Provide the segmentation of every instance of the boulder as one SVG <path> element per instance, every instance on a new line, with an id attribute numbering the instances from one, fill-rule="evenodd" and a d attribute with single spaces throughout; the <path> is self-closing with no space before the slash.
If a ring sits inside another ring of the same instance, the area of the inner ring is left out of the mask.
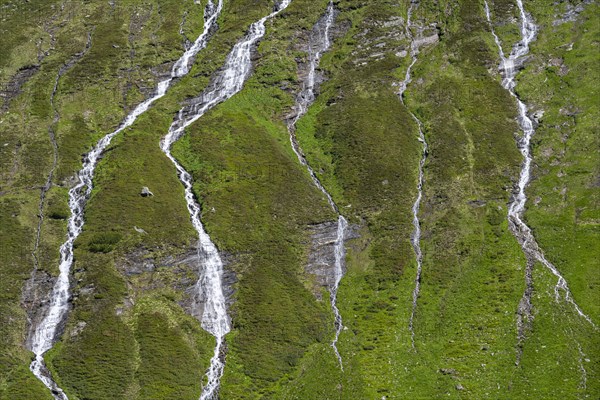
<path id="1" fill-rule="evenodd" d="M 153 194 L 148 187 L 143 187 L 140 194 L 141 194 L 142 197 L 146 197 L 153 196 Z"/>

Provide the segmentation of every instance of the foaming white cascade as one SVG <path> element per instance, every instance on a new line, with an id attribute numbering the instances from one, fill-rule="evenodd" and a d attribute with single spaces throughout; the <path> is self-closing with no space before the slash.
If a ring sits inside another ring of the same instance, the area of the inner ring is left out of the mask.
<path id="1" fill-rule="evenodd" d="M 411 340 L 412 348 L 415 349 L 415 344 L 414 321 L 420 289 L 422 270 L 422 252 L 420 244 L 421 238 L 421 230 L 419 216 L 420 206 L 423 196 L 424 174 L 424 166 L 426 162 L 428 154 L 428 147 L 423 130 L 422 122 L 407 108 L 410 114 L 417 124 L 419 134 L 418 139 L 422 146 L 422 155 L 419 164 L 418 172 L 419 174 L 417 187 L 418 191 L 416 199 L 412 206 L 413 222 L 414 229 L 411 235 L 411 242 L 416 256 L 417 268 L 414 288 L 412 294 L 412 308 L 409 323 L 409 328 L 411 335 Z M 414 8 L 418 3 L 411 1 L 410 5 L 407 12 L 407 17 L 405 29 L 406 35 L 410 41 L 410 55 L 412 60 L 405 74 L 405 79 L 401 82 L 398 94 L 402 103 L 406 106 L 404 100 L 404 94 L 408 85 L 412 80 L 412 68 L 418 60 L 419 49 L 411 30 L 412 24 L 412 15 Z"/>
<path id="2" fill-rule="evenodd" d="M 335 278 L 334 282 L 330 290 L 330 301 L 334 316 L 335 336 L 332 345 L 340 366 L 343 372 L 343 361 L 338 349 L 337 344 L 341 332 L 343 328 L 343 321 L 339 310 L 337 306 L 337 292 L 342 278 L 345 272 L 345 258 L 346 254 L 344 241 L 348 224 L 346 219 L 340 214 L 338 218 L 336 241 L 334 246 L 335 262 L 334 274 Z"/>
<path id="3" fill-rule="evenodd" d="M 68 223 L 67 239 L 60 248 L 60 256 L 59 275 L 53 287 L 50 305 L 45 316 L 41 322 L 34 330 L 28 342 L 31 351 L 36 355 L 30 366 L 30 371 L 50 389 L 56 400 L 64 400 L 68 398 L 53 380 L 45 365 L 43 356 L 53 345 L 59 333 L 59 327 L 64 323 L 69 307 L 70 288 L 69 281 L 70 270 L 73 263 L 73 244 L 82 231 L 84 223 L 84 209 L 93 187 L 93 177 L 96 166 L 103 152 L 117 134 L 133 124 L 140 115 L 147 111 L 151 104 L 166 94 L 172 80 L 184 76 L 189 70 L 188 63 L 201 49 L 205 47 L 222 7 L 222 0 L 215 7 L 211 0 L 205 10 L 205 21 L 204 30 L 195 43 L 173 66 L 170 77 L 159 83 L 154 96 L 139 104 L 125 119 L 115 131 L 103 137 L 89 153 L 84 157 L 83 168 L 78 172 L 78 184 L 69 190 L 69 206 L 71 213 Z"/>
<path id="4" fill-rule="evenodd" d="M 212 31 L 217 25 L 217 20 L 221 12 L 223 5 L 223 1 L 221 0 L 215 5 L 212 0 L 209 0 L 205 10 L 205 16 L 204 29 L 202 33 L 193 44 L 174 65 L 172 69 L 172 78 L 177 77 L 182 77 L 188 73 L 193 60 L 199 51 L 200 51 L 206 47 L 209 37 Z"/>
<path id="5" fill-rule="evenodd" d="M 565 301 L 573 306 L 577 313 L 595 328 L 598 329 L 589 316 L 585 314 L 574 300 L 571 293 L 566 280 L 555 266 L 546 259 L 531 230 L 523 220 L 527 199 L 525 191 L 530 181 L 531 166 L 532 160 L 530 145 L 531 139 L 535 132 L 533 122 L 527 113 L 527 107 L 515 93 L 515 80 L 518 70 L 517 66 L 523 62 L 523 58 L 529 53 L 529 44 L 535 39 L 537 28 L 530 15 L 525 12 L 522 0 L 516 0 L 520 14 L 520 26 L 521 40 L 514 45 L 508 57 L 505 56 L 500 40 L 494 31 L 489 8 L 487 1 L 484 2 L 485 11 L 487 20 L 491 27 L 492 34 L 499 50 L 500 61 L 499 70 L 502 78 L 502 85 L 516 100 L 519 114 L 518 121 L 523 134 L 517 142 L 518 147 L 524 159 L 520 175 L 516 193 L 514 193 L 508 208 L 508 218 L 511 231 L 519 242 L 532 268 L 534 261 L 540 262 L 558 279 L 554 289 L 556 302 L 560 300 L 562 291 Z M 530 298 L 525 298 L 524 301 L 530 306 Z"/>
<path id="6" fill-rule="evenodd" d="M 233 47 L 226 59 L 225 64 L 211 84 L 200 96 L 197 102 L 181 109 L 165 136 L 160 143 L 161 148 L 174 165 L 185 190 L 185 198 L 192 223 L 199 235 L 198 252 L 201 270 L 200 278 L 196 284 L 196 304 L 202 300 L 203 308 L 201 319 L 201 327 L 216 337 L 216 345 L 207 374 L 207 384 L 203 388 L 200 399 L 204 400 L 217 399 L 220 381 L 224 368 L 223 354 L 224 350 L 224 338 L 231 328 L 222 285 L 223 263 L 218 250 L 204 229 L 201 219 L 201 209 L 194 196 L 192 187 L 193 178 L 181 165 L 171 153 L 171 146 L 182 137 L 186 128 L 218 104 L 228 99 L 240 91 L 250 74 L 252 65 L 251 52 L 255 45 L 265 34 L 265 22 L 280 13 L 290 4 L 292 0 L 284 0 L 275 6 L 271 13 L 251 25 L 245 37 Z"/>
<path id="7" fill-rule="evenodd" d="M 341 369 L 343 370 L 343 360 L 336 345 L 343 327 L 343 321 L 337 305 L 337 293 L 340 283 L 345 271 L 345 235 L 348 224 L 346 219 L 341 214 L 332 197 L 319 180 L 306 158 L 300 146 L 296 136 L 296 123 L 306 112 L 315 99 L 316 73 L 322 54 L 331 47 L 330 31 L 335 19 L 335 11 L 332 0 L 330 1 L 325 14 L 323 28 L 318 30 L 317 35 L 312 36 L 308 47 L 309 51 L 309 68 L 308 73 L 302 85 L 302 89 L 296 99 L 296 103 L 294 108 L 295 116 L 288 124 L 291 146 L 299 161 L 308 171 L 316 187 L 324 194 L 333 210 L 338 214 L 337 231 L 336 240 L 334 246 L 335 263 L 334 268 L 334 281 L 330 287 L 330 300 L 334 318 L 335 336 L 332 342 L 333 348 Z"/>

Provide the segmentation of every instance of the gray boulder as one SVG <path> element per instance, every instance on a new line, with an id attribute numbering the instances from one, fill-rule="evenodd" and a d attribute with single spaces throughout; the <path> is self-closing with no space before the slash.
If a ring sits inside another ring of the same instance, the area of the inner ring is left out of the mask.
<path id="1" fill-rule="evenodd" d="M 141 194 L 142 197 L 146 197 L 153 196 L 153 194 L 148 187 L 143 187 L 140 194 Z"/>

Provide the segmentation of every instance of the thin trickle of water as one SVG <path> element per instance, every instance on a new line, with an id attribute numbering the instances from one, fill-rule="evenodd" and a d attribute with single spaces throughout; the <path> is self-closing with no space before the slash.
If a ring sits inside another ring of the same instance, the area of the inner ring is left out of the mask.
<path id="1" fill-rule="evenodd" d="M 409 329 L 411 333 L 411 340 L 412 348 L 415 349 L 415 344 L 414 321 L 420 289 L 422 270 L 422 252 L 420 244 L 421 238 L 421 230 L 419 216 L 420 206 L 423 196 L 424 174 L 424 166 L 426 162 L 428 153 L 428 147 L 423 130 L 423 125 L 416 115 L 409 110 L 410 114 L 416 123 L 418 128 L 418 139 L 422 146 L 422 155 L 419 164 L 418 172 L 419 174 L 417 188 L 418 190 L 417 197 L 412 207 L 413 221 L 414 230 L 411 235 L 411 242 L 416 256 L 417 268 L 415 280 L 415 284 L 412 295 L 412 308 L 409 323 Z M 400 88 L 398 93 L 402 103 L 405 105 L 404 98 L 404 94 L 408 85 L 412 80 L 412 68 L 418 60 L 419 49 L 411 30 L 412 26 L 412 14 L 418 3 L 411 1 L 407 14 L 406 29 L 406 35 L 410 40 L 410 55 L 412 60 L 405 74 L 405 78 L 400 84 Z"/>
<path id="2" fill-rule="evenodd" d="M 514 45 L 508 57 L 504 54 L 499 38 L 494 31 L 488 4 L 484 2 L 486 17 L 492 29 L 492 33 L 498 48 L 501 61 L 499 68 L 502 78 L 502 85 L 516 100 L 518 107 L 518 121 L 523 134 L 517 143 L 519 149 L 524 159 L 516 191 L 509 205 L 508 212 L 508 218 L 511 231 L 519 242 L 531 266 L 536 260 L 542 264 L 558 279 L 554 289 L 556 302 L 560 300 L 562 291 L 566 302 L 570 303 L 579 315 L 596 328 L 596 326 L 589 316 L 585 314 L 574 300 L 566 280 L 555 266 L 547 260 L 539 246 L 531 230 L 523 220 L 527 199 L 525 191 L 531 179 L 531 168 L 532 160 L 530 144 L 532 137 L 535 133 L 533 122 L 527 112 L 527 107 L 516 94 L 515 89 L 516 83 L 515 78 L 518 71 L 518 65 L 529 52 L 529 44 L 535 39 L 537 27 L 530 16 L 525 11 L 522 0 L 516 0 L 520 14 L 520 24 L 521 40 Z M 527 303 L 530 304 L 530 299 L 526 299 Z"/>
<path id="3" fill-rule="evenodd" d="M 84 209 L 93 187 L 93 177 L 96 166 L 103 152 L 117 134 L 133 124 L 137 118 L 147 110 L 153 102 L 164 96 L 174 78 L 183 77 L 189 70 L 189 62 L 201 49 L 205 47 L 222 7 L 222 0 L 215 6 L 210 0 L 205 12 L 205 25 L 204 30 L 190 49 L 186 51 L 173 67 L 170 77 L 159 83 L 155 95 L 137 106 L 125 119 L 115 131 L 103 137 L 89 153 L 85 156 L 82 169 L 78 172 L 78 183 L 69 192 L 69 206 L 71 213 L 68 223 L 67 239 L 60 248 L 60 256 L 59 275 L 54 285 L 50 305 L 45 316 L 39 325 L 34 329 L 29 341 L 30 350 L 36 355 L 30 366 L 31 371 L 52 391 L 54 397 L 59 400 L 64 400 L 68 398 L 52 379 L 44 363 L 43 355 L 52 347 L 58 334 L 59 326 L 64 323 L 69 307 L 70 286 L 69 281 L 70 270 L 73 262 L 73 244 L 82 231 L 84 223 Z"/>
<path id="4" fill-rule="evenodd" d="M 41 239 L 41 232 L 44 219 L 44 207 L 46 195 L 52 185 L 53 176 L 57 166 L 58 160 L 58 149 L 55 134 L 55 127 L 59 119 L 59 115 L 54 103 L 60 79 L 69 68 L 76 62 L 83 57 L 91 45 L 91 34 L 88 34 L 88 39 L 84 51 L 75 55 L 74 59 L 60 67 L 56 77 L 50 99 L 50 104 L 54 114 L 53 120 L 49 130 L 49 135 L 53 150 L 53 163 L 45 184 L 40 193 L 39 210 L 39 218 L 34 247 L 32 254 L 34 262 L 34 268 L 32 272 L 31 284 L 30 289 L 34 292 L 35 279 L 39 266 L 39 262 L 38 251 Z M 41 354 L 37 354 L 30 367 L 35 376 L 43 382 L 51 391 L 55 398 L 60 399 L 68 399 L 64 393 L 53 380 L 46 368 Z"/>
<path id="5" fill-rule="evenodd" d="M 584 365 L 584 361 L 586 358 L 586 356 L 581 347 L 580 343 L 577 343 L 578 353 L 579 357 L 578 358 L 578 364 L 580 371 L 581 375 L 580 388 L 585 390 L 586 388 L 587 390 L 587 372 Z"/>
<path id="6" fill-rule="evenodd" d="M 334 246 L 335 263 L 334 268 L 334 281 L 330 288 L 330 300 L 334 317 L 335 336 L 332 342 L 332 346 L 341 368 L 343 371 L 343 362 L 337 346 L 340 334 L 343 328 L 343 321 L 337 305 L 337 293 L 340 283 L 345 271 L 345 237 L 348 224 L 346 219 L 342 216 L 332 197 L 319 180 L 306 158 L 296 137 L 296 123 L 306 112 L 315 99 L 316 73 L 322 54 L 331 47 L 330 31 L 335 19 L 335 9 L 332 1 L 330 1 L 324 16 L 323 29 L 319 29 L 316 35 L 311 36 L 311 40 L 309 44 L 309 69 L 301 90 L 296 99 L 296 103 L 294 108 L 295 116 L 288 124 L 291 146 L 299 161 L 308 171 L 315 185 L 325 196 L 329 204 L 338 215 L 336 239 Z"/>
<path id="7" fill-rule="evenodd" d="M 296 103 L 294 108 L 295 116 L 288 124 L 288 130 L 290 134 L 290 140 L 292 148 L 298 159 L 301 164 L 306 167 L 314 183 L 326 197 L 331 207 L 339 214 L 339 210 L 331 196 L 324 187 L 309 164 L 298 142 L 296 135 L 296 124 L 301 117 L 306 114 L 310 105 L 315 101 L 315 85 L 316 69 L 324 52 L 328 50 L 331 45 L 330 36 L 330 30 L 333 24 L 335 16 L 335 11 L 332 1 L 329 2 L 325 16 L 325 22 L 323 30 L 319 30 L 318 34 L 314 36 L 315 43 L 309 43 L 309 71 L 303 83 L 302 88 L 296 99 Z"/>
<path id="8" fill-rule="evenodd" d="M 193 179 L 171 153 L 171 146 L 183 136 L 185 129 L 218 104 L 228 99 L 240 91 L 250 74 L 252 65 L 251 52 L 256 44 L 265 34 L 265 22 L 280 13 L 290 4 L 292 0 L 284 0 L 277 5 L 271 13 L 251 25 L 245 37 L 233 47 L 226 59 L 225 64 L 211 84 L 201 95 L 195 103 L 181 109 L 161 143 L 161 148 L 174 165 L 185 190 L 185 198 L 192 223 L 199 235 L 198 252 L 200 263 L 200 278 L 196 284 L 196 294 L 195 305 L 202 303 L 204 307 L 201 318 L 201 326 L 216 338 L 216 344 L 207 374 L 207 383 L 203 388 L 200 400 L 217 399 L 220 381 L 224 368 L 223 352 L 224 338 L 231 328 L 226 306 L 226 301 L 222 286 L 223 262 L 216 247 L 204 229 L 201 219 L 201 209 L 194 196 L 192 187 Z"/>

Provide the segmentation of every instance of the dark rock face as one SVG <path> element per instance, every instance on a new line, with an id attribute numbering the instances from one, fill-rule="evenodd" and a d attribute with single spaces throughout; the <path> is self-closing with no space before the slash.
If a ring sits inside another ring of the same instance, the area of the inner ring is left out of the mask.
<path id="1" fill-rule="evenodd" d="M 123 258 L 117 266 L 118 270 L 129 280 L 135 280 L 137 288 L 146 291 L 164 288 L 167 284 L 159 279 L 154 279 L 155 273 L 166 268 L 176 279 L 170 281 L 171 288 L 185 294 L 180 304 L 188 313 L 200 319 L 203 311 L 205 298 L 204 294 L 199 291 L 197 284 L 202 272 L 202 261 L 197 248 L 193 247 L 179 254 L 167 256 L 158 260 L 154 258 L 147 249 L 139 249 Z M 224 266 L 223 283 L 223 288 L 228 307 L 232 305 L 237 281 L 235 273 L 228 267 L 232 262 L 232 256 L 221 254 Z"/>
<path id="2" fill-rule="evenodd" d="M 32 272 L 31 278 L 26 281 L 21 298 L 21 304 L 27 315 L 28 333 L 25 345 L 27 348 L 31 348 L 31 337 L 34 332 L 35 327 L 39 325 L 45 316 L 51 301 L 53 287 L 56 279 L 44 271 L 37 270 Z M 64 325 L 66 321 L 63 321 L 56 331 L 57 336 L 60 336 L 64 330 Z"/>
<path id="3" fill-rule="evenodd" d="M 315 276 L 320 286 L 325 287 L 330 287 L 334 282 L 334 275 L 333 271 L 335 261 L 334 248 L 337 232 L 337 223 L 332 221 L 312 226 L 310 228 L 312 242 L 310 252 L 308 256 L 308 261 L 305 271 Z"/>
<path id="4" fill-rule="evenodd" d="M 145 258 L 150 252 L 144 249 L 140 249 L 130 254 L 126 257 L 123 260 L 118 266 L 119 271 L 120 271 L 127 277 L 142 274 L 146 272 L 153 272 L 156 267 L 155 262 L 153 258 Z"/>
<path id="5" fill-rule="evenodd" d="M 17 96 L 21 93 L 21 88 L 39 69 L 39 65 L 35 65 L 33 66 L 26 66 L 19 70 L 7 84 L 0 88 L 0 96 L 3 100 L 3 104 L 1 108 L 0 107 L 0 112 L 5 112 L 8 108 L 11 100 Z"/>
<path id="6" fill-rule="evenodd" d="M 311 243 L 306 266 L 304 271 L 315 277 L 316 282 L 318 286 L 314 293 L 317 298 L 321 299 L 321 294 L 318 288 L 324 288 L 328 289 L 335 283 L 335 256 L 334 249 L 337 236 L 337 221 L 328 221 L 319 224 L 310 226 L 309 231 L 311 238 Z M 359 237 L 358 232 L 358 225 L 350 224 L 346 231 L 345 241 Z"/>

